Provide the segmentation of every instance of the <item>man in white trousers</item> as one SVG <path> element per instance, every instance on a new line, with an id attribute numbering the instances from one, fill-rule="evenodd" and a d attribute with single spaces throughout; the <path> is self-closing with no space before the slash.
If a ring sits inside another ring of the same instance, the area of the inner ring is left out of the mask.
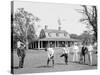
<path id="1" fill-rule="evenodd" d="M 54 66 L 54 50 L 55 49 L 51 48 L 50 44 L 47 49 L 46 49 L 48 57 L 47 62 L 47 66 L 49 66 L 49 63 L 52 59 L 52 66 Z"/>
<path id="2" fill-rule="evenodd" d="M 75 43 L 73 47 L 73 62 L 79 62 L 79 46 L 78 48 L 77 43 Z"/>
<path id="3" fill-rule="evenodd" d="M 88 48 L 88 53 L 89 65 L 93 66 L 92 65 L 92 60 L 93 48 L 92 44 L 89 44 L 87 48 Z"/>

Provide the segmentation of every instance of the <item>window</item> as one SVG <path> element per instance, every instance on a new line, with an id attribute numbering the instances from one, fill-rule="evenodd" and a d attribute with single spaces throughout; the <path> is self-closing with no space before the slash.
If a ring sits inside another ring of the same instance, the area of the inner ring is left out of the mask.
<path id="1" fill-rule="evenodd" d="M 51 37 L 51 33 L 48 33 L 48 36 Z"/>
<path id="2" fill-rule="evenodd" d="M 56 36 L 59 36 L 59 33 L 56 33 Z"/>
<path id="3" fill-rule="evenodd" d="M 65 38 L 67 35 L 65 32 L 64 34 Z"/>

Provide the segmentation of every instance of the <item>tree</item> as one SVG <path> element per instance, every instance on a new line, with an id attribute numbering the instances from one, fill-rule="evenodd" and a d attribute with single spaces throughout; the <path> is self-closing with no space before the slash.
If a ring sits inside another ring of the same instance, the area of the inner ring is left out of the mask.
<path id="1" fill-rule="evenodd" d="M 81 35 L 74 34 L 70 34 L 70 37 L 74 39 L 77 39 L 83 41 L 83 43 L 87 43 L 92 42 L 90 43 L 94 42 L 92 40 L 93 35 L 89 34 L 89 32 L 88 31 L 84 31 Z"/>
<path id="2" fill-rule="evenodd" d="M 77 34 L 70 34 L 70 38 L 77 39 L 79 39 Z"/>
<path id="3" fill-rule="evenodd" d="M 13 20 L 14 18 L 13 25 L 13 29 L 15 33 L 16 31 L 17 36 L 24 42 L 26 43 L 26 49 L 28 49 L 28 44 L 29 40 L 33 40 L 31 39 L 35 37 L 35 29 L 34 26 L 36 21 L 37 23 L 40 19 L 32 14 L 33 13 L 30 13 L 24 10 L 24 8 L 18 8 L 16 12 L 14 14 Z"/>
<path id="4" fill-rule="evenodd" d="M 96 6 L 90 6 L 82 5 L 83 9 L 80 11 L 83 15 L 83 18 L 79 20 L 81 21 L 79 22 L 82 22 L 86 24 L 90 31 L 93 31 L 93 33 L 95 41 L 97 41 L 97 10 Z"/>
<path id="5" fill-rule="evenodd" d="M 93 43 L 92 39 L 93 35 L 89 34 L 89 32 L 88 31 L 84 31 L 80 36 L 79 34 L 79 39 L 80 37 L 84 44 L 85 43 L 91 43 L 89 42 Z"/>

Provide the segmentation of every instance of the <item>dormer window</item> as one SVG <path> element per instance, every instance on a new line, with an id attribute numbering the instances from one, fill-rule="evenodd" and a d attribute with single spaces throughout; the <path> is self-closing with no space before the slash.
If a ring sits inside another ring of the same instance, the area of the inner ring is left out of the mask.
<path id="1" fill-rule="evenodd" d="M 65 32 L 64 34 L 65 38 L 67 35 Z"/>
<path id="2" fill-rule="evenodd" d="M 48 33 L 48 36 L 51 37 L 51 33 Z"/>
<path id="3" fill-rule="evenodd" d="M 56 33 L 56 36 L 59 36 L 59 33 Z"/>

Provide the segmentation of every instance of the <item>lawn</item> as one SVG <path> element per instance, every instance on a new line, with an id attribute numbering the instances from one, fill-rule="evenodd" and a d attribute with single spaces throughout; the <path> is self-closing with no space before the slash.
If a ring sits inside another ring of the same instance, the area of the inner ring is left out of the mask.
<path id="1" fill-rule="evenodd" d="M 49 66 L 51 67 L 47 67 L 46 65 L 47 57 L 47 53 L 43 50 L 30 50 L 26 51 L 26 55 L 25 59 L 24 68 L 20 69 L 15 68 L 16 67 L 18 66 L 18 58 L 15 50 L 14 53 L 14 60 L 13 58 L 14 63 L 14 72 L 15 74 L 30 73 L 35 73 L 48 72 L 63 71 L 67 71 L 82 70 L 97 69 L 97 65 L 96 67 L 97 61 L 97 54 L 93 54 L 93 66 L 89 66 L 87 65 L 88 63 L 88 59 L 86 55 L 86 64 L 82 65 L 84 64 L 72 63 L 72 54 L 69 54 L 69 56 L 68 61 L 69 59 L 68 65 L 65 65 L 64 60 L 65 59 L 60 57 L 60 56 L 62 53 L 63 52 L 59 49 L 55 49 L 55 59 L 54 57 L 55 61 L 55 66 L 53 67 Z"/>

